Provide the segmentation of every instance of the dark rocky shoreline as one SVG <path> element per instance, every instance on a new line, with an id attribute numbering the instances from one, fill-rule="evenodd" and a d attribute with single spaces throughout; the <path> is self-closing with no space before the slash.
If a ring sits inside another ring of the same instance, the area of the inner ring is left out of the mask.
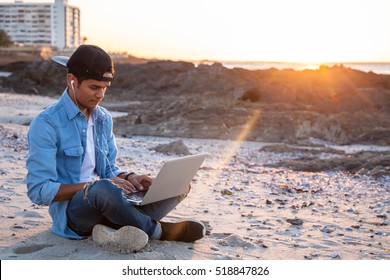
<path id="1" fill-rule="evenodd" d="M 322 67 L 318 70 L 262 70 L 228 69 L 219 64 L 196 66 L 190 62 L 153 61 L 141 64 L 116 64 L 115 80 L 110 88 L 102 105 L 112 110 L 127 112 L 127 116 L 115 119 L 116 133 L 123 136 L 140 135 L 221 139 L 235 139 L 312 145 L 308 138 L 316 138 L 341 145 L 358 143 L 363 144 L 390 145 L 390 76 L 364 72 L 340 66 Z M 11 76 L 2 80 L 0 88 L 6 91 L 56 96 L 65 88 L 64 76 L 67 71 L 51 61 L 40 60 L 32 63 L 18 63 L 3 65 L 1 70 L 14 72 Z"/>

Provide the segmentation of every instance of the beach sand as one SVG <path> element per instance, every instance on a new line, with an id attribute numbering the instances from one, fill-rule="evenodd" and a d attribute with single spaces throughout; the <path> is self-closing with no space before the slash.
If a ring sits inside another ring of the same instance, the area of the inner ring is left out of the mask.
<path id="1" fill-rule="evenodd" d="M 2 93 L 0 97 L 0 218 L 1 222 L 0 237 L 0 260 L 35 260 L 58 259 L 93 260 L 190 260 L 225 260 L 234 259 L 255 260 L 259 259 L 268 260 L 367 260 L 390 259 L 389 221 L 390 209 L 390 183 L 388 178 L 376 179 L 369 176 L 359 176 L 336 171 L 312 173 L 291 171 L 287 169 L 268 168 L 263 165 L 284 159 L 302 157 L 302 153 L 276 153 L 259 151 L 266 143 L 239 141 L 169 138 L 140 136 L 127 139 L 117 138 L 119 150 L 118 165 L 130 170 L 155 176 L 163 161 L 179 155 L 168 155 L 156 152 L 153 147 L 181 139 L 193 154 L 206 151 L 210 154 L 192 182 L 192 190 L 186 200 L 167 216 L 166 220 L 174 221 L 180 219 L 193 218 L 204 222 L 207 227 L 207 236 L 194 243 L 159 241 L 150 241 L 146 247 L 137 253 L 119 252 L 95 245 L 91 238 L 81 241 L 64 239 L 50 232 L 51 222 L 47 206 L 34 205 L 26 195 L 26 174 L 25 163 L 27 152 L 27 123 L 40 111 L 55 100 L 47 97 L 10 94 Z M 321 157 L 336 156 L 321 153 Z"/>

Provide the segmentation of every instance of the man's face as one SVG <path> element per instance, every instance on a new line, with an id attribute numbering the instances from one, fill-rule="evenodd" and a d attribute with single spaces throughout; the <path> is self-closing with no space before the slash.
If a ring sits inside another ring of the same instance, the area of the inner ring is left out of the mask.
<path id="1" fill-rule="evenodd" d="M 72 86 L 69 86 L 69 92 L 70 96 L 75 103 L 79 106 L 80 110 L 82 111 L 88 108 L 91 109 L 95 109 L 100 103 L 103 99 L 105 95 L 106 90 L 111 84 L 111 82 L 99 81 L 90 79 L 82 81 L 80 85 L 76 78 L 72 74 L 73 78 L 68 79 L 69 85 L 71 80 L 74 79 L 74 92 Z"/>

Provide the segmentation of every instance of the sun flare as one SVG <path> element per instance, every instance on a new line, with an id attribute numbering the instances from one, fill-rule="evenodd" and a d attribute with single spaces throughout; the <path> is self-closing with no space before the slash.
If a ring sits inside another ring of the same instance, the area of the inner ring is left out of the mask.
<path id="1" fill-rule="evenodd" d="M 232 162 L 232 158 L 237 154 L 237 150 L 241 147 L 242 143 L 242 142 L 246 140 L 248 135 L 252 130 L 260 117 L 261 113 L 261 111 L 259 110 L 255 110 L 251 117 L 248 120 L 246 124 L 245 124 L 240 132 L 237 137 L 233 140 L 231 144 L 227 149 L 226 153 L 222 155 L 217 166 L 220 166 L 222 170 Z M 216 174 L 217 179 L 219 176 L 219 174 Z"/>

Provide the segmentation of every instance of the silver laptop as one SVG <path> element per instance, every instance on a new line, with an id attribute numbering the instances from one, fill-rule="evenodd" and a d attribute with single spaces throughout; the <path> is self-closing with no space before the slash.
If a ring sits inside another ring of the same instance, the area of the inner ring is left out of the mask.
<path id="1" fill-rule="evenodd" d="M 146 192 L 138 192 L 125 195 L 129 202 L 135 205 L 144 205 L 163 200 L 184 194 L 188 190 L 188 186 L 208 154 L 203 152 L 202 154 L 192 155 L 174 159 L 167 160 L 158 173 L 152 184 Z"/>

